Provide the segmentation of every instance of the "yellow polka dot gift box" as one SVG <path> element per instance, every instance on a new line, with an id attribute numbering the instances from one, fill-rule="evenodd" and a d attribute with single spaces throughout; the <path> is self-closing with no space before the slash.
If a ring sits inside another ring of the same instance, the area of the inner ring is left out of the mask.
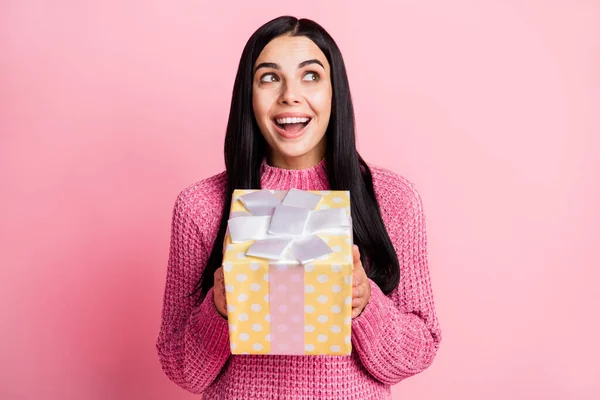
<path id="1" fill-rule="evenodd" d="M 248 190 L 234 190 L 224 249 L 223 266 L 225 283 L 231 350 L 232 354 L 340 355 L 349 355 L 351 350 L 352 246 L 352 228 L 350 212 L 350 195 L 348 191 L 307 191 L 292 189 L 288 191 Z"/>

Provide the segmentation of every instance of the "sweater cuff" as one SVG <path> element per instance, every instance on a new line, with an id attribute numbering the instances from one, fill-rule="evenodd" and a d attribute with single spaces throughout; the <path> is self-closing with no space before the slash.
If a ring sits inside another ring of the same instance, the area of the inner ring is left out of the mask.
<path id="1" fill-rule="evenodd" d="M 352 340 L 362 347 L 369 343 L 373 344 L 380 338 L 379 334 L 386 320 L 385 315 L 385 302 L 389 300 L 381 290 L 376 283 L 369 279 L 371 290 L 371 295 L 369 301 L 359 316 L 352 320 Z"/>
<path id="2" fill-rule="evenodd" d="M 198 337 L 202 343 L 210 343 L 210 347 L 208 351 L 215 355 L 225 353 L 230 354 L 228 322 L 218 311 L 214 302 L 213 287 L 207 293 L 202 303 L 192 311 L 190 318 L 191 329 L 193 336 Z"/>

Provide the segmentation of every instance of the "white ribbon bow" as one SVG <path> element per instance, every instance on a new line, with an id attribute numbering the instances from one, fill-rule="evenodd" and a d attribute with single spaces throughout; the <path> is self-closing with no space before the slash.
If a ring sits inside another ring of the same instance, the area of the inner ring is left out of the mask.
<path id="1" fill-rule="evenodd" d="M 291 189 L 282 201 L 268 190 L 260 190 L 238 197 L 242 203 L 249 212 L 233 212 L 228 221 L 229 234 L 233 243 L 241 243 L 254 240 L 255 242 L 247 249 L 246 255 L 287 263 L 293 263 L 297 260 L 302 264 L 308 263 L 334 252 L 327 243 L 315 233 L 351 234 L 351 221 L 344 208 L 336 208 L 314 211 L 323 196 L 297 189 Z"/>

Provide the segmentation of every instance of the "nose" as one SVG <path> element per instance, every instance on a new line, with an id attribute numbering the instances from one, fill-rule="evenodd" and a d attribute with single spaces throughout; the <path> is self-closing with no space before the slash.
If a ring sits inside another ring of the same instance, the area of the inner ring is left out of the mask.
<path id="1" fill-rule="evenodd" d="M 280 98 L 280 104 L 291 105 L 300 104 L 302 99 L 301 92 L 301 88 L 293 82 L 287 81 L 282 87 L 282 92 Z"/>

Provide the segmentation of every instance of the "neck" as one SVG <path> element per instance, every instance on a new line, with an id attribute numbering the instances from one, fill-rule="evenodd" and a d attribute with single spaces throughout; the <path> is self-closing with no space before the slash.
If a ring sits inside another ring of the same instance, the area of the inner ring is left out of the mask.
<path id="1" fill-rule="evenodd" d="M 267 163 L 272 166 L 283 169 L 296 170 L 300 170 L 310 168 L 318 164 L 322 160 L 312 157 L 308 157 L 304 156 L 291 158 L 279 158 L 275 156 L 269 156 L 267 159 Z"/>

